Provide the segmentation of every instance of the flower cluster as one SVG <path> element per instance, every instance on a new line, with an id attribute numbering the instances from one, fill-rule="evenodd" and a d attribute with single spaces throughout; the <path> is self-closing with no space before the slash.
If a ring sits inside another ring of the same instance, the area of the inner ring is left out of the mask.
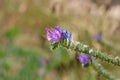
<path id="1" fill-rule="evenodd" d="M 51 30 L 47 28 L 46 27 L 47 37 L 48 41 L 49 41 L 53 44 L 54 44 L 61 41 L 62 40 L 71 41 L 72 37 L 72 33 L 60 28 L 61 27 L 57 26 L 52 30 Z M 88 66 L 91 61 L 92 63 L 92 59 L 91 56 L 83 53 L 82 52 L 79 56 L 79 60 L 82 64 L 83 67 L 87 66 L 87 64 Z"/>
<path id="2" fill-rule="evenodd" d="M 86 67 L 89 66 L 90 63 L 91 65 L 96 71 L 107 79 L 112 80 L 117 80 L 114 78 L 115 77 L 111 75 L 99 65 L 94 61 L 93 60 L 91 56 L 95 57 L 97 60 L 97 58 L 107 62 L 115 65 L 120 66 L 120 59 L 118 57 L 114 58 L 113 56 L 109 55 L 106 54 L 97 50 L 92 49 L 89 47 L 83 44 L 76 41 L 71 41 L 72 35 L 72 33 L 65 31 L 67 30 L 62 29 L 58 26 L 57 26 L 52 30 L 48 29 L 48 28 L 46 29 L 47 35 L 48 42 L 49 40 L 52 44 L 53 48 L 54 49 L 60 46 L 65 47 L 65 48 L 79 52 L 81 53 L 78 56 L 78 58 L 82 65 L 82 67 Z M 99 33 L 94 36 L 95 40 L 102 43 L 103 42 L 102 35 L 103 34 Z M 43 65 L 45 63 L 47 63 L 43 61 Z M 65 41 L 60 41 L 63 40 Z M 59 44 L 54 44 L 57 43 Z M 61 43 L 58 43 L 59 42 Z"/>
<path id="3" fill-rule="evenodd" d="M 46 28 L 47 36 L 48 41 L 49 41 L 53 44 L 54 44 L 58 42 L 63 39 L 63 40 L 67 40 L 71 41 L 72 37 L 72 33 L 70 32 L 65 31 L 67 30 L 62 29 L 58 26 L 56 26 L 53 30 L 52 32 L 50 29 Z"/>
<path id="4" fill-rule="evenodd" d="M 82 64 L 82 67 L 85 67 L 89 65 L 92 61 L 92 57 L 91 56 L 87 54 L 82 53 L 80 54 L 79 55 L 79 60 Z"/>

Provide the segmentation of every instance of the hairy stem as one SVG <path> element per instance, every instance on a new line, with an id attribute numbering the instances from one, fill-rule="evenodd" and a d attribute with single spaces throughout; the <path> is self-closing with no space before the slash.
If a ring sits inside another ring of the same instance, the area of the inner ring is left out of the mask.
<path id="1" fill-rule="evenodd" d="M 92 63 L 93 70 L 94 68 L 95 72 L 96 70 L 99 75 L 104 77 L 108 80 L 116 80 L 114 76 L 112 75 L 107 71 L 100 65 L 95 62 Z"/>
<path id="2" fill-rule="evenodd" d="M 83 44 L 76 41 L 70 41 L 62 40 L 58 43 L 56 44 L 58 45 L 54 44 L 53 43 L 53 47 L 54 45 L 58 47 L 59 46 L 65 47 L 65 48 L 73 50 L 78 52 L 82 52 L 88 54 L 89 54 L 94 57 L 102 60 L 103 61 L 105 61 L 109 63 L 113 64 L 117 66 L 120 66 L 120 59 L 118 57 L 114 57 L 110 55 L 109 55 L 106 53 L 101 52 L 97 50 L 92 49 L 86 45 Z M 54 46 L 54 48 L 55 48 L 55 47 Z"/>

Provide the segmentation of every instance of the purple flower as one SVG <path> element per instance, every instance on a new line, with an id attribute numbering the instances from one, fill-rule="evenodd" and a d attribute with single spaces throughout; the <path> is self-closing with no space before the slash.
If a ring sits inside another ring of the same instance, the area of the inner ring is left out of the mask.
<path id="1" fill-rule="evenodd" d="M 91 56 L 87 54 L 82 53 L 80 54 L 79 55 L 79 60 L 82 64 L 83 67 L 87 66 L 87 64 L 88 66 L 91 61 L 92 63 L 92 59 Z"/>
<path id="2" fill-rule="evenodd" d="M 62 37 L 62 33 L 60 28 L 58 27 L 60 26 L 56 26 L 52 32 L 50 29 L 46 28 L 47 36 L 48 41 L 49 41 L 53 42 L 51 43 L 54 44 L 60 41 Z"/>
<path id="3" fill-rule="evenodd" d="M 67 30 L 60 29 L 59 25 L 58 27 L 57 25 L 52 32 L 50 29 L 46 28 L 47 36 L 48 41 L 52 42 L 52 44 L 54 44 L 58 42 L 62 39 L 64 40 L 68 40 L 71 41 L 72 35 L 72 33 L 70 32 L 65 31 Z"/>
<path id="4" fill-rule="evenodd" d="M 97 41 L 101 41 L 102 39 L 102 33 L 99 33 L 95 35 L 95 40 Z"/>
<path id="5" fill-rule="evenodd" d="M 72 35 L 72 33 L 70 32 L 65 31 L 67 30 L 62 30 L 62 39 L 71 41 Z"/>

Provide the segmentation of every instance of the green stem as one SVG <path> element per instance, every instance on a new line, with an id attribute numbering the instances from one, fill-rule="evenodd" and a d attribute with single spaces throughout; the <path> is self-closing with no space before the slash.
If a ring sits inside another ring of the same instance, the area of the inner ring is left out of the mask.
<path id="1" fill-rule="evenodd" d="M 99 73 L 97 74 L 99 74 L 104 77 L 108 80 L 116 80 L 114 76 L 112 75 L 101 66 L 98 66 L 100 65 L 95 62 L 93 62 L 92 65 L 93 69 Z"/>
<path id="2" fill-rule="evenodd" d="M 75 51 L 84 53 L 89 54 L 94 57 L 102 60 L 102 61 L 106 61 L 107 62 L 115 65 L 120 66 L 120 59 L 118 57 L 114 57 L 105 53 L 101 52 L 97 50 L 92 49 L 86 45 L 83 44 L 76 41 L 77 42 L 73 41 L 69 41 L 63 40 L 65 41 L 61 40 L 58 44 L 57 42 L 58 46 L 66 47 L 68 49 L 74 50 Z M 54 43 L 53 46 L 55 45 L 56 46 Z"/>

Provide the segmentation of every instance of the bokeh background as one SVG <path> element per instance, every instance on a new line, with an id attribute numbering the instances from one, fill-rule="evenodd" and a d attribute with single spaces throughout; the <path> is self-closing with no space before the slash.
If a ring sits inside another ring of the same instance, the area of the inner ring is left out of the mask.
<path id="1" fill-rule="evenodd" d="M 92 48 L 94 48 L 113 55 L 114 56 L 120 56 L 119 49 L 120 51 L 120 0 L 0 0 L 0 80 L 106 80 L 91 67 L 83 68 L 82 69 L 81 64 L 77 58 L 74 51 L 67 50 L 64 48 L 59 48 L 53 51 L 50 47 L 50 43 L 48 41 L 47 42 L 45 29 L 46 27 L 51 28 L 58 25 L 62 28 L 66 29 L 71 32 L 73 36 L 73 40 L 79 41 L 90 46 Z M 118 80 L 120 80 L 120 68 L 99 60 L 94 59 L 113 75 L 115 75 L 116 76 Z M 95 41 L 94 36 L 101 31 L 102 35 L 102 38 L 106 40 L 106 41 L 114 46 L 115 49 L 110 48 Z M 114 51 L 117 50 L 119 51 Z"/>

